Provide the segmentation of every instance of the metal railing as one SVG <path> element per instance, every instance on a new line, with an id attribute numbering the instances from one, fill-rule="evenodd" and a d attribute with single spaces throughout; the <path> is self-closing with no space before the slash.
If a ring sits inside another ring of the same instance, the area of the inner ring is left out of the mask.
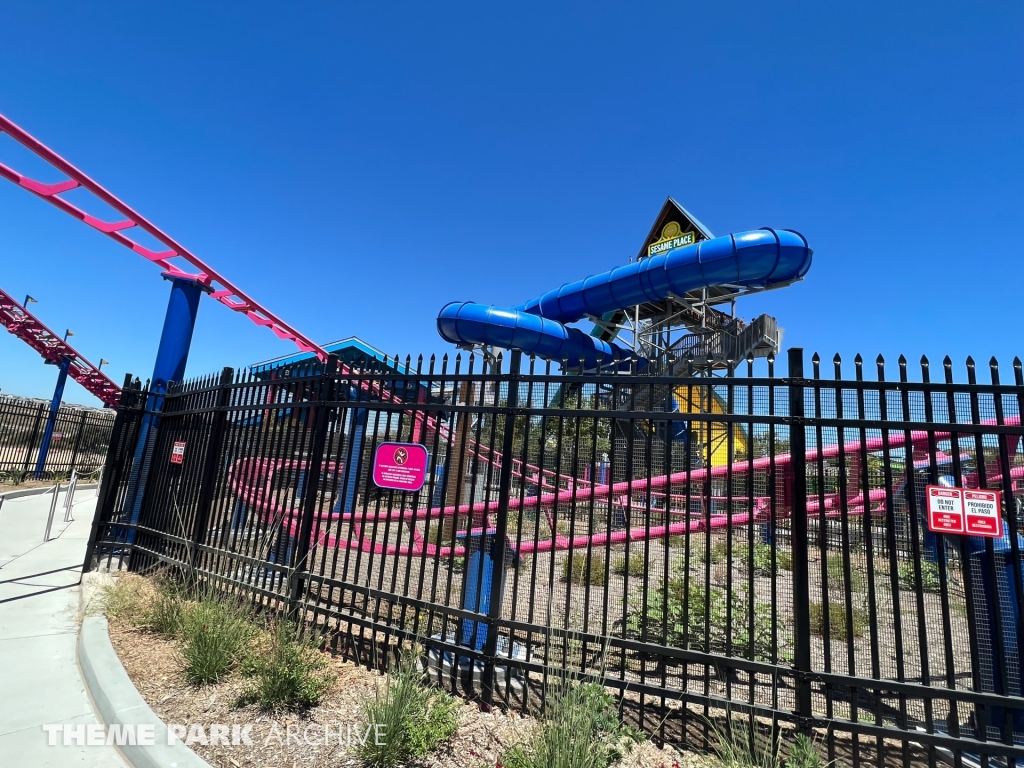
<path id="1" fill-rule="evenodd" d="M 894 379 L 879 357 L 871 382 L 858 356 L 847 378 L 837 356 L 827 378 L 816 355 L 807 376 L 801 350 L 789 350 L 787 376 L 777 376 L 773 357 L 758 376 L 751 358 L 718 379 L 629 372 L 567 376 L 513 353 L 481 370 L 479 358 L 410 361 L 342 375 L 335 361 L 281 371 L 273 379 L 229 371 L 172 388 L 163 404 L 147 482 L 133 482 L 134 435 L 146 401 L 144 390 L 126 390 L 108 459 L 94 535 L 93 566 L 176 569 L 315 624 L 337 650 L 371 664 L 397 643 L 420 643 L 433 679 L 451 690 L 526 712 L 539 705 L 551 674 L 586 673 L 621 694 L 624 716 L 663 740 L 707 746 L 713 713 L 750 712 L 787 728 L 818 729 L 828 759 L 853 764 L 1006 763 L 1024 758 L 1024 705 L 1020 679 L 1024 601 L 1021 561 L 1024 378 L 1017 359 L 1007 385 L 993 359 L 985 385 L 969 359 L 966 383 L 955 383 L 948 358 L 937 376 L 923 360 L 917 382 L 901 357 Z M 929 533 L 923 491 L 929 483 L 999 490 L 1003 500 L 1004 537 L 991 539 Z M 374 456 L 394 442 L 425 445 L 429 457 L 421 490 L 380 489 L 373 481 Z"/>

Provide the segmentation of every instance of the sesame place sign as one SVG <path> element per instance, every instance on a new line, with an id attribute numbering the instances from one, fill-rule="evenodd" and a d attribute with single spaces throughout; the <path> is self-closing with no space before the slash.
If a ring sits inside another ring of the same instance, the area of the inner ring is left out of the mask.
<path id="1" fill-rule="evenodd" d="M 670 221 L 663 227 L 660 239 L 649 245 L 647 256 L 652 256 L 695 243 L 695 233 L 691 231 L 683 233 L 681 226 L 678 222 Z"/>
<path id="2" fill-rule="evenodd" d="M 377 446 L 374 456 L 373 469 L 373 480 L 378 487 L 394 490 L 415 492 L 421 489 L 425 481 L 428 458 L 428 451 L 422 444 L 408 443 L 386 442 Z"/>

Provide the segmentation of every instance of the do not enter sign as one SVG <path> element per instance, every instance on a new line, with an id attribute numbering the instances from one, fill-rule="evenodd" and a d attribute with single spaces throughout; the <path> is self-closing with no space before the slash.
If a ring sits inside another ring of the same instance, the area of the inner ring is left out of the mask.
<path id="1" fill-rule="evenodd" d="M 170 463 L 182 465 L 186 446 L 186 441 L 175 441 L 173 444 L 170 456 Z"/>
<path id="2" fill-rule="evenodd" d="M 998 491 L 981 490 L 929 485 L 926 489 L 929 530 L 936 533 L 955 534 L 996 538 L 1002 535 L 1000 495 Z"/>

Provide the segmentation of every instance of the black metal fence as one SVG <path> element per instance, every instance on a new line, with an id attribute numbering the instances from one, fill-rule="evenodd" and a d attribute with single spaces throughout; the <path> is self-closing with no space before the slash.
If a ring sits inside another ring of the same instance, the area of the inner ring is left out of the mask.
<path id="1" fill-rule="evenodd" d="M 93 556 L 104 567 L 180 568 L 309 622 L 342 652 L 370 664 L 398 643 L 419 642 L 429 674 L 441 686 L 526 711 L 541 701 L 550 675 L 586 672 L 621 694 L 626 717 L 666 741 L 707 745 L 710 720 L 724 712 L 750 713 L 785 728 L 818 729 L 828 758 L 847 764 L 1005 764 L 1024 758 L 1024 706 L 1020 678 L 1024 605 L 1021 559 L 1024 376 L 1015 359 L 1012 384 L 1003 384 L 994 359 L 984 385 L 968 359 L 967 383 L 956 383 L 948 357 L 936 375 L 924 359 L 914 382 L 902 357 L 893 376 L 879 357 L 871 382 L 858 356 L 847 379 L 838 356 L 824 372 L 816 355 L 806 375 L 802 350 L 790 350 L 786 375 L 745 362 L 723 379 L 664 375 L 664 370 L 565 376 L 536 361 L 464 358 L 340 367 L 337 362 L 260 374 L 225 372 L 171 389 L 163 405 L 146 483 L 140 482 L 135 444 L 146 392 L 126 388 L 99 502 Z M 929 533 L 924 508 L 928 484 L 1001 491 L 1004 536 L 988 539 Z M 429 455 L 422 490 L 381 489 L 374 480 L 374 456 L 393 456 L 394 443 L 422 444 Z"/>
<path id="2" fill-rule="evenodd" d="M 80 474 L 97 472 L 102 467 L 109 443 L 115 416 L 114 411 L 62 406 L 57 413 L 52 437 L 43 472 L 44 479 L 68 474 L 77 469 Z M 0 482 L 21 482 L 35 471 L 49 413 L 49 403 L 13 397 L 1 397 L 0 402 Z"/>

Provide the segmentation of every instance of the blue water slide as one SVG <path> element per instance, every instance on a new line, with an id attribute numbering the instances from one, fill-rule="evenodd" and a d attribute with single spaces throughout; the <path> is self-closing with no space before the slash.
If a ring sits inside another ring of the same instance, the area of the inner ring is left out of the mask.
<path id="1" fill-rule="evenodd" d="M 648 302 L 662 301 L 671 294 L 681 296 L 693 290 L 712 287 L 767 288 L 801 278 L 811 266 L 812 253 L 805 238 L 795 231 L 763 229 L 710 239 L 654 256 L 563 286 L 515 308 L 501 308 L 469 302 L 450 302 L 438 315 L 438 331 L 445 340 L 459 345 L 482 344 L 518 350 L 550 360 L 583 359 L 587 369 L 595 366 L 599 356 L 608 364 L 633 357 L 630 349 L 606 342 L 563 324 Z"/>

